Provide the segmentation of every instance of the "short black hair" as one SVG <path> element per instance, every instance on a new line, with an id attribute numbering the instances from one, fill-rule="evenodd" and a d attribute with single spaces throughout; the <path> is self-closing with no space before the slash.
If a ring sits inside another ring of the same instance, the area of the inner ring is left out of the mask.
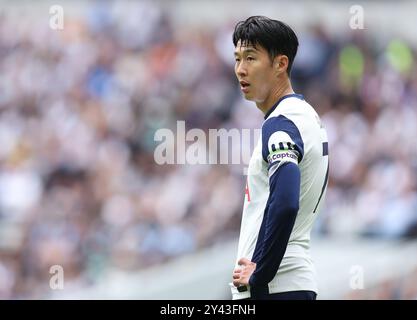
<path id="1" fill-rule="evenodd" d="M 264 16 L 252 16 L 247 19 L 236 24 L 233 35 L 233 43 L 235 48 L 240 39 L 242 45 L 255 47 L 259 45 L 267 50 L 272 61 L 277 55 L 282 54 L 287 56 L 289 61 L 288 63 L 287 74 L 290 75 L 293 62 L 296 55 L 299 43 L 295 32 L 286 24 L 280 21 L 271 19 Z"/>

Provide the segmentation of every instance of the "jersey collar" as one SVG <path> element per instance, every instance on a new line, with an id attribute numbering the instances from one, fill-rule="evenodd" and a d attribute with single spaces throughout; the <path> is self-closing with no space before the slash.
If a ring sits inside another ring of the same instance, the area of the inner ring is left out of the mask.
<path id="1" fill-rule="evenodd" d="M 265 121 L 269 116 L 276 108 L 279 104 L 281 102 L 285 99 L 287 98 L 294 97 L 299 99 L 304 100 L 304 96 L 300 94 L 292 93 L 294 94 L 289 94 L 285 95 L 278 100 L 268 111 L 265 115 L 264 117 Z"/>

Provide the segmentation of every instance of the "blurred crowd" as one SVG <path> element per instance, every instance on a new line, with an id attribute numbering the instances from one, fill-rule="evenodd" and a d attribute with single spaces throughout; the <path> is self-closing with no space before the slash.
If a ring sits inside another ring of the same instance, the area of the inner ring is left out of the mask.
<path id="1" fill-rule="evenodd" d="M 234 77 L 233 47 L 231 37 L 235 21 L 227 21 L 213 30 L 201 25 L 177 28 L 172 12 L 149 2 L 112 3 L 98 2 L 85 7 L 84 15 L 66 16 L 64 30 L 51 30 L 43 17 L 29 14 L 18 20 L 4 9 L 0 17 L 0 298 L 39 298 L 49 289 L 50 266 L 59 265 L 65 269 L 65 280 L 84 285 L 95 284 L 107 268 L 138 270 L 237 236 L 244 195 L 245 176 L 240 165 L 157 165 L 154 160 L 156 129 L 169 128 L 175 132 L 177 120 L 185 121 L 186 129 L 233 128 L 259 128 L 264 117 L 254 104 L 244 101 Z M 292 74 L 294 87 L 319 113 L 328 131 L 330 150 L 330 179 L 325 206 L 314 231 L 316 235 L 341 233 L 381 237 L 412 237 L 417 235 L 417 187 L 416 183 L 417 153 L 417 95 L 416 48 L 401 40 L 378 38 L 364 31 L 347 30 L 343 37 L 331 37 L 321 25 L 312 25 L 299 33 L 300 46 Z"/>
<path id="2" fill-rule="evenodd" d="M 409 273 L 402 274 L 395 277 L 385 277 L 379 283 L 368 288 L 364 286 L 364 289 L 350 290 L 342 299 L 357 300 L 417 300 L 417 267 Z"/>

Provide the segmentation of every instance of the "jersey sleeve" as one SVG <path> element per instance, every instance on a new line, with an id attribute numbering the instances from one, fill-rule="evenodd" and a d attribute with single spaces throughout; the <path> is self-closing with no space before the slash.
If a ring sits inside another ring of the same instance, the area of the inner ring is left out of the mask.
<path id="1" fill-rule="evenodd" d="M 254 272 L 250 278 L 249 283 L 251 287 L 251 296 L 254 298 L 262 296 L 262 292 L 266 292 L 268 283 L 273 279 L 278 270 L 286 250 L 291 233 L 294 226 L 299 207 L 300 179 L 300 172 L 298 166 L 291 162 L 287 162 L 280 166 L 270 179 L 270 192 L 261 225 L 254 253 L 251 260 L 257 264 Z"/>
<path id="2" fill-rule="evenodd" d="M 262 157 L 268 164 L 269 186 L 269 195 L 257 241 L 252 259 L 257 265 L 249 281 L 252 297 L 262 296 L 262 292 L 266 291 L 268 282 L 272 280 L 278 269 L 284 255 L 296 218 L 299 206 L 300 180 L 300 173 L 298 165 L 302 160 L 304 153 L 304 145 L 299 131 L 294 122 L 283 115 L 269 119 L 264 124 L 262 130 Z"/>
<path id="3" fill-rule="evenodd" d="M 262 154 L 264 161 L 268 163 L 268 169 L 269 177 L 271 177 L 278 168 L 280 166 L 285 163 L 291 162 L 297 165 L 301 162 L 304 154 L 304 144 L 299 130 L 293 121 L 283 115 L 279 115 L 279 116 L 267 119 L 262 128 Z"/>

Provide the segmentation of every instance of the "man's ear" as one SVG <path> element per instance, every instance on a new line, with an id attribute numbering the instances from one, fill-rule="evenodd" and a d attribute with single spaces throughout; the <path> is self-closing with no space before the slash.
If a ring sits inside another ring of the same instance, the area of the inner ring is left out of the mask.
<path id="1" fill-rule="evenodd" d="M 287 56 L 285 55 L 278 55 L 274 58 L 274 62 L 273 64 L 275 72 L 275 75 L 278 76 L 282 74 L 283 73 L 285 73 L 288 67 L 288 63 L 289 61 Z"/>

